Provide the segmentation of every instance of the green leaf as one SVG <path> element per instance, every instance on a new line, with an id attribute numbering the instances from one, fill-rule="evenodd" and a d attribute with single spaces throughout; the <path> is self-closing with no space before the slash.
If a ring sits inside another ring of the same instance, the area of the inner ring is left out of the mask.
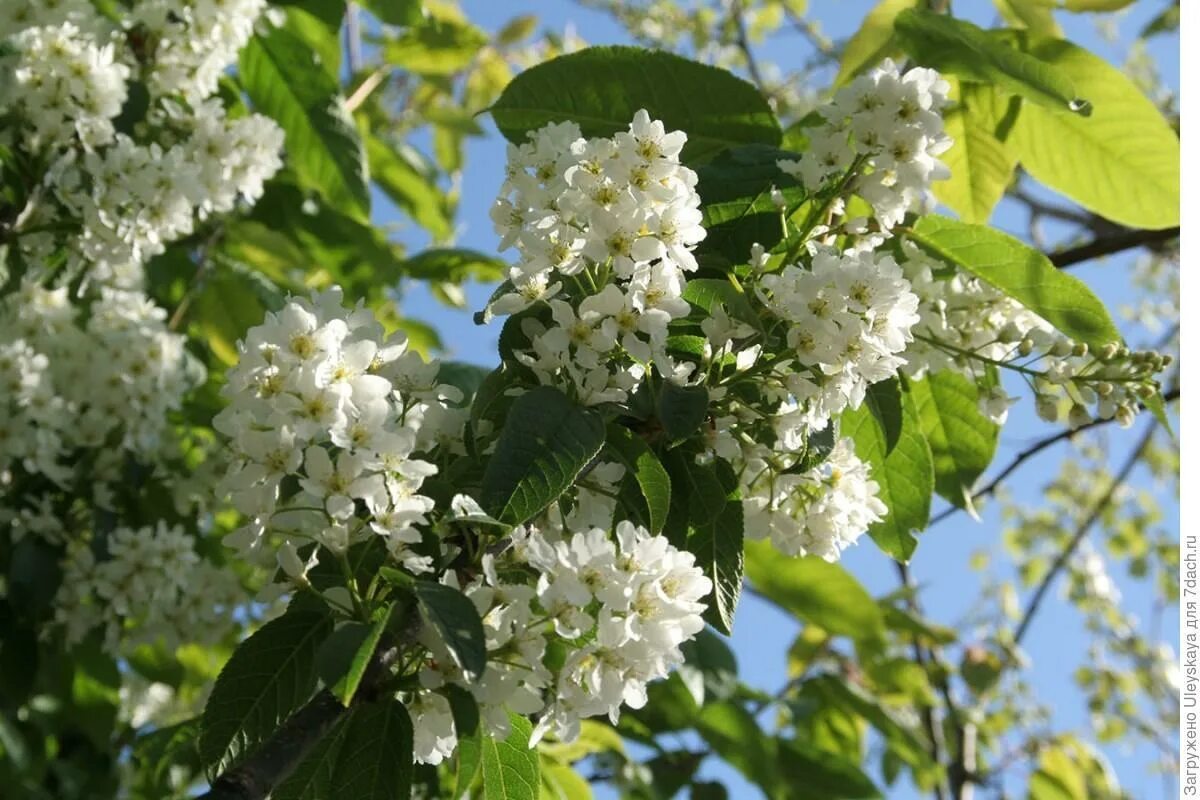
<path id="1" fill-rule="evenodd" d="M 462 668 L 477 678 L 482 675 L 487 663 L 487 652 L 482 623 L 477 610 L 469 598 L 459 590 L 433 581 L 415 581 L 414 588 L 422 618 L 433 627 L 453 654 Z"/>
<path id="2" fill-rule="evenodd" d="M 326 800 L 331 797 L 330 788 L 349 724 L 355 712 L 353 710 L 340 719 L 337 724 L 314 744 L 290 775 L 270 793 L 271 800 Z"/>
<path id="3" fill-rule="evenodd" d="M 429 18 L 421 24 L 411 28 L 398 37 L 384 42 L 383 55 L 389 63 L 409 72 L 430 76 L 449 76 L 467 67 L 488 41 L 487 34 L 473 25 L 448 19 Z"/>
<path id="4" fill-rule="evenodd" d="M 444 195 L 437 186 L 435 176 L 430 173 L 420 155 L 407 145 L 393 145 L 376 135 L 370 133 L 366 138 L 366 147 L 370 165 L 371 178 L 390 200 L 428 231 L 435 240 L 448 239 L 453 230 L 452 215 Z"/>
<path id="5" fill-rule="evenodd" d="M 609 424 L 605 445 L 625 467 L 627 471 L 636 481 L 646 502 L 649 518 L 649 530 L 655 534 L 661 533 L 670 509 L 671 481 L 666 470 L 643 439 L 624 426 Z"/>
<path id="6" fill-rule="evenodd" d="M 329 203 L 350 216 L 365 222 L 370 212 L 366 159 L 356 126 L 345 110 L 338 86 L 315 58 L 313 52 L 298 35 L 284 28 L 274 28 L 266 36 L 255 35 L 241 52 L 239 72 L 244 88 L 258 110 L 276 120 L 285 132 L 288 157 L 302 183 L 320 193 Z"/>
<path id="7" fill-rule="evenodd" d="M 941 158 L 951 172 L 950 178 L 933 183 L 934 192 L 939 200 L 957 213 L 962 220 L 972 223 L 985 223 L 1010 182 L 1017 162 L 1016 157 L 995 134 L 996 122 L 990 114 L 995 91 L 991 86 L 966 83 L 959 85 L 959 106 L 945 114 L 945 130 L 954 140 L 954 144 Z"/>
<path id="8" fill-rule="evenodd" d="M 1071 77 L 1054 66 L 1009 45 L 1004 39 L 963 20 L 914 8 L 903 11 L 895 20 L 896 33 L 903 47 L 919 64 L 972 81 L 991 83 L 1049 108 L 1072 111 L 1084 116 L 1088 115 L 1095 100 L 1081 97 Z"/>
<path id="9" fill-rule="evenodd" d="M 693 306 L 710 313 L 719 304 L 723 306 L 728 314 L 735 319 L 748 323 L 757 328 L 761 326 L 761 321 L 748 300 L 743 290 L 726 279 L 702 278 L 689 280 L 684 287 L 682 297 Z"/>
<path id="10" fill-rule="evenodd" d="M 779 159 L 795 159 L 796 154 L 763 145 L 747 145 L 728 150 L 697 169 L 699 179 L 697 190 L 702 199 L 703 222 L 707 233 L 699 248 L 704 252 L 718 252 L 734 264 L 747 263 L 753 243 L 757 243 L 769 250 L 784 238 L 783 216 L 785 212 L 776 206 L 771 196 L 772 189 L 779 189 L 786 203 L 785 211 L 795 211 L 807 196 L 803 186 L 797 179 L 777 168 Z"/>
<path id="11" fill-rule="evenodd" d="M 784 788 L 779 771 L 778 740 L 765 735 L 755 718 L 741 706 L 731 702 L 710 703 L 693 719 L 696 730 L 715 752 L 752 782 L 761 787 L 768 797 L 782 797 Z"/>
<path id="12" fill-rule="evenodd" d="M 707 421 L 709 398 L 707 389 L 702 385 L 691 386 L 687 385 L 682 386 L 669 381 L 664 381 L 660 388 L 658 400 L 657 415 L 664 431 L 670 440 L 679 440 L 689 437 Z"/>
<path id="13" fill-rule="evenodd" d="M 1107 12 L 1116 11 L 1131 5 L 1134 0 L 1061 0 L 1061 6 L 1066 10 L 1074 12 Z"/>
<path id="14" fill-rule="evenodd" d="M 260 628 L 236 649 L 216 680 L 202 716 L 198 746 L 202 761 L 214 774 L 223 772 L 271 735 L 293 711 L 309 699 L 317 685 L 316 653 L 319 645 L 329 633 L 332 623 L 327 614 L 303 611 L 286 613 Z"/>
<path id="15" fill-rule="evenodd" d="M 1131 227 L 1157 229 L 1175 226 L 1180 222 L 1180 140 L 1154 103 L 1144 96 L 1128 76 L 1102 58 L 1065 41 L 1040 40 L 1031 45 L 1028 51 L 1071 78 L 1078 90 L 1094 103 L 1094 113 L 1087 119 L 1031 105 L 1021 109 L 1007 143 L 1028 173 L 1040 182 L 1103 217 Z"/>
<path id="16" fill-rule="evenodd" d="M 540 800 L 591 800 L 593 796 L 589 783 L 570 766 L 542 757 L 540 761 L 540 779 L 541 783 L 539 796 Z"/>
<path id="17" fill-rule="evenodd" d="M 745 548 L 747 578 L 761 593 L 788 612 L 816 625 L 834 635 L 844 635 L 859 641 L 882 641 L 884 634 L 883 612 L 860 583 L 843 567 L 816 557 L 784 558 L 767 542 L 747 542 Z"/>
<path id="18" fill-rule="evenodd" d="M 477 251 L 461 248 L 433 248 L 421 252 L 406 260 L 405 265 L 406 272 L 410 277 L 422 280 L 461 283 L 468 281 L 491 283 L 507 278 L 509 267 L 503 260 Z"/>
<path id="19" fill-rule="evenodd" d="M 878 698 L 870 695 L 862 688 L 835 675 L 827 674 L 804 681 L 802 693 L 819 696 L 824 702 L 845 708 L 860 716 L 879 731 L 887 740 L 889 745 L 908 764 L 918 768 L 932 768 L 934 764 L 917 729 L 917 718 L 909 711 L 909 719 L 902 718 L 899 713 L 883 705 Z"/>
<path id="20" fill-rule="evenodd" d="M 743 568 L 744 512 L 741 500 L 733 496 L 726 501 L 719 514 L 694 524 L 687 541 L 687 550 L 696 556 L 697 563 L 713 583 L 711 599 L 706 599 L 705 620 L 727 636 L 731 633 L 742 586 Z"/>
<path id="21" fill-rule="evenodd" d="M 376 18 L 385 23 L 400 26 L 408 26 L 420 24 L 424 19 L 421 0 L 364 0 L 363 4 Z"/>
<path id="22" fill-rule="evenodd" d="M 1018 301 L 1066 335 L 1097 350 L 1110 342 L 1121 341 L 1121 336 L 1104 305 L 1081 280 L 1056 268 L 1045 255 L 1009 235 L 983 225 L 971 225 L 936 215 L 926 215 L 908 231 L 909 238 L 931 255 L 975 276 Z"/>
<path id="23" fill-rule="evenodd" d="M 482 774 L 485 800 L 538 800 L 540 783 L 538 754 L 529 744 L 532 728 L 531 723 L 523 717 L 510 713 L 511 734 L 503 741 L 497 741 L 491 736 L 485 736 L 483 741 Z"/>
<path id="24" fill-rule="evenodd" d="M 905 10 L 917 7 L 919 0 L 883 0 L 867 13 L 854 35 L 848 40 L 843 50 L 838 72 L 833 84 L 835 88 L 843 86 L 859 74 L 887 57 L 896 55 L 900 50 L 893 31 L 897 14 Z"/>
<path id="25" fill-rule="evenodd" d="M 991 462 L 995 454 L 1000 427 L 982 414 L 978 407 L 979 392 L 975 383 L 954 370 L 943 370 L 929 375 L 922 380 L 909 382 L 908 387 L 915 405 L 921 429 L 930 447 L 933 463 L 936 492 L 959 508 L 971 508 L 971 493 L 975 482 Z"/>
<path id="26" fill-rule="evenodd" d="M 538 387 L 519 397 L 512 405 L 494 451 L 485 471 L 481 492 L 481 504 L 493 517 L 515 525 L 523 523 L 540 513 L 570 487 L 603 446 L 605 438 L 605 423 L 599 412 L 577 406 L 558 390 L 551 387 Z"/>
<path id="27" fill-rule="evenodd" d="M 780 739 L 779 744 L 779 762 L 782 767 L 782 778 L 792 790 L 785 796 L 794 800 L 872 800 L 883 796 L 868 776 L 853 762 L 841 755 L 816 748 L 800 739 Z"/>
<path id="28" fill-rule="evenodd" d="M 366 635 L 355 651 L 347 670 L 330 691 L 346 706 L 350 705 L 379 644 L 380 640 L 390 621 L 393 609 L 391 603 L 374 612 L 372 625 L 368 626 Z"/>
<path id="29" fill-rule="evenodd" d="M 451 684 L 444 688 L 452 713 L 457 740 L 456 755 L 457 766 L 454 797 L 459 798 L 465 797 L 479 769 L 482 756 L 482 733 L 480 723 L 480 714 L 477 701 L 471 693 L 462 687 Z"/>
<path id="30" fill-rule="evenodd" d="M 1054 17 L 1054 5 L 1046 0 L 993 0 L 1005 21 L 1013 27 L 1026 28 L 1039 35 L 1061 36 L 1062 32 Z"/>
<path id="31" fill-rule="evenodd" d="M 782 130 L 763 96 L 754 86 L 728 72 L 661 51 L 622 46 L 592 47 L 526 69 L 511 81 L 491 109 L 498 128 L 509 141 L 521 143 L 528 133 L 552 122 L 575 121 L 585 136 L 608 136 L 627 129 L 637 110 L 646 109 L 652 118 L 662 120 L 667 130 L 684 130 L 689 138 L 682 155 L 685 162 L 704 160 L 729 147 L 753 143 L 779 145 Z"/>
<path id="32" fill-rule="evenodd" d="M 930 447 L 920 429 L 920 422 L 912 399 L 907 392 L 901 392 L 902 420 L 901 431 L 894 447 L 887 447 L 887 434 L 873 409 L 877 402 L 870 387 L 862 407 L 843 412 L 841 433 L 854 439 L 856 454 L 871 466 L 871 477 L 879 486 L 879 499 L 888 506 L 888 513 L 881 521 L 872 525 L 868 532 L 881 549 L 897 560 L 907 563 L 915 550 L 917 541 L 912 532 L 923 530 L 928 522 L 934 483 L 934 474 Z"/>
<path id="33" fill-rule="evenodd" d="M 353 798 L 357 800 L 409 800 L 413 775 L 413 725 L 403 704 L 393 698 L 369 705 L 358 705 L 349 712 L 330 781 L 329 792 L 321 796 L 331 798 Z"/>

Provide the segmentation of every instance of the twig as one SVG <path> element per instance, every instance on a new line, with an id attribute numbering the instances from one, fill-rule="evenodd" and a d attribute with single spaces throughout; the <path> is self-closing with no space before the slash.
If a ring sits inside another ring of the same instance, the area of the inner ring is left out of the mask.
<path id="1" fill-rule="evenodd" d="M 1036 588 L 1014 634 L 1014 643 L 1019 644 L 1027 632 L 1034 617 L 1037 613 L 1051 585 L 1064 568 L 1081 543 L 1092 526 L 1112 501 L 1114 494 L 1127 478 L 1139 461 L 1144 451 L 1148 447 L 1157 428 L 1157 421 L 1152 421 L 1140 440 L 1087 515 L 1078 526 L 1065 547 L 1059 554 Z"/>
<path id="2" fill-rule="evenodd" d="M 392 71 L 392 66 L 384 65 L 376 69 L 363 80 L 350 96 L 346 98 L 343 104 L 346 111 L 351 113 L 355 111 Z"/>
<path id="3" fill-rule="evenodd" d="M 993 494 L 1006 479 L 1026 461 L 1043 451 L 1063 441 L 1068 440 L 1088 430 L 1113 422 L 1115 418 L 1097 419 L 1073 429 L 1068 429 L 1040 440 L 1022 451 L 986 485 L 971 495 L 971 501 L 973 502 Z M 933 516 L 927 527 L 931 527 L 962 510 L 961 508 L 952 506 Z M 1172 402 L 1180 398 L 1180 389 L 1176 387 L 1163 395 L 1164 402 Z"/>
<path id="4" fill-rule="evenodd" d="M 1181 229 L 1177 226 L 1160 230 L 1130 230 L 1109 236 L 1098 238 L 1089 243 L 1050 254 L 1049 258 L 1054 265 L 1061 269 L 1100 257 L 1139 247 L 1160 244 L 1178 238 Z"/>
<path id="5" fill-rule="evenodd" d="M 746 60 L 748 71 L 752 80 L 762 94 L 767 95 L 767 90 L 758 65 L 752 51 L 744 17 L 744 9 L 741 0 L 734 0 L 731 6 L 731 14 L 736 28 L 736 43 Z"/>

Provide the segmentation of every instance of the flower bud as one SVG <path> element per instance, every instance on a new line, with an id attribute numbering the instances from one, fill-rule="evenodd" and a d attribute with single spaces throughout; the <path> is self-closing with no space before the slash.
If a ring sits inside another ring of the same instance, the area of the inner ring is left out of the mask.
<path id="1" fill-rule="evenodd" d="M 1116 358 L 1120 348 L 1119 342 L 1109 342 L 1103 346 L 1099 352 L 1098 356 L 1100 360 L 1106 362 L 1111 361 Z"/>
<path id="2" fill-rule="evenodd" d="M 1041 394 L 1036 397 L 1035 406 L 1037 415 L 1043 420 L 1050 423 L 1054 423 L 1058 421 L 1059 415 L 1057 398 L 1047 394 Z"/>
<path id="3" fill-rule="evenodd" d="M 1118 425 L 1122 428 L 1128 428 L 1132 426 L 1136 415 L 1134 410 L 1129 405 L 1122 405 L 1117 408 L 1116 417 Z"/>
<path id="4" fill-rule="evenodd" d="M 1075 342 L 1071 354 L 1076 357 L 1083 357 L 1087 355 L 1089 351 L 1089 348 L 1086 342 Z"/>
<path id="5" fill-rule="evenodd" d="M 1102 397 L 1107 397 L 1112 393 L 1115 387 L 1112 383 L 1105 381 L 1101 381 L 1095 385 L 1095 391 Z"/>
<path id="6" fill-rule="evenodd" d="M 1091 415 L 1086 407 L 1078 403 L 1074 403 L 1071 408 L 1068 415 L 1068 425 L 1072 428 L 1077 428 L 1087 424 L 1092 421 Z"/>
<path id="7" fill-rule="evenodd" d="M 1073 342 L 1068 339 L 1058 339 L 1052 346 L 1050 351 L 1051 355 L 1061 358 L 1063 358 L 1071 354 L 1074 346 Z"/>
<path id="8" fill-rule="evenodd" d="M 290 579 L 297 584 L 304 585 L 309 582 L 306 576 L 307 566 L 300 558 L 294 546 L 289 542 L 284 542 L 277 552 L 277 562 L 279 566 Z"/>
<path id="9" fill-rule="evenodd" d="M 1019 356 L 1029 356 L 1033 351 L 1034 347 L 1034 343 L 1031 338 L 1026 337 L 1019 342 L 1018 349 Z"/>

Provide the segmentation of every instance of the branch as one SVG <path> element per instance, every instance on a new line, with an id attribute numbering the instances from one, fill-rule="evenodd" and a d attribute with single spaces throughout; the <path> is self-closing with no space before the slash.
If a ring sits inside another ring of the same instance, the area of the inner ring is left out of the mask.
<path id="1" fill-rule="evenodd" d="M 766 95 L 767 93 L 761 73 L 752 51 L 744 17 L 744 10 L 741 0 L 734 0 L 731 7 L 731 11 L 736 31 L 736 44 L 745 57 L 750 76 L 760 92 Z"/>
<path id="2" fill-rule="evenodd" d="M 1120 469 L 1109 483 L 1097 502 L 1076 529 L 1066 546 L 1060 553 L 1035 590 L 1014 634 L 1014 644 L 1019 644 L 1027 632 L 1031 623 L 1041 606 L 1049 587 L 1065 567 L 1067 563 L 1079 546 L 1092 526 L 1112 501 L 1114 494 L 1128 477 L 1149 445 L 1158 425 L 1155 420 L 1149 426 L 1138 443 Z"/>
<path id="3" fill-rule="evenodd" d="M 196 800 L 265 800 L 279 783 L 288 777 L 308 752 L 338 721 L 349 710 L 326 688 L 298 710 L 242 763 L 225 771 L 213 781 L 208 791 Z M 388 647 L 381 647 L 372 658 L 352 705 L 374 700 L 400 654 L 401 644 Z M 407 628 L 401 640 L 408 641 L 416 635 Z"/>
<path id="4" fill-rule="evenodd" d="M 1100 257 L 1139 247 L 1160 244 L 1178 238 L 1181 229 L 1177 226 L 1160 230 L 1129 230 L 1109 236 L 1098 238 L 1089 243 L 1050 254 L 1049 258 L 1054 265 L 1061 269 Z"/>
<path id="5" fill-rule="evenodd" d="M 1116 418 L 1097 419 L 1073 429 L 1067 429 L 1038 441 L 1021 452 L 985 486 L 971 495 L 971 503 L 995 493 L 1001 484 L 1026 461 L 1056 444 L 1068 440 L 1088 430 L 1112 423 Z M 963 510 L 958 507 L 952 506 L 931 517 L 928 528 Z M 1163 395 L 1164 402 L 1172 402 L 1180 398 L 1180 390 L 1177 386 Z M 1141 405 L 1141 410 L 1145 412 L 1145 407 Z"/>

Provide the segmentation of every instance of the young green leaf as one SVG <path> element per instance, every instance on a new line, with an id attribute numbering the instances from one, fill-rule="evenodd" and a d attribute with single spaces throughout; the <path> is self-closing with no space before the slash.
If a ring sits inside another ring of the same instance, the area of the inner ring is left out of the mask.
<path id="1" fill-rule="evenodd" d="M 1087 119 L 1036 106 L 1022 107 L 1007 143 L 1033 178 L 1103 217 L 1131 227 L 1157 229 L 1175 226 L 1180 222 L 1180 139 L 1152 100 L 1148 99 L 1125 73 L 1098 56 L 1063 40 L 1034 40 L 1028 52 L 1071 78 L 1078 90 L 1093 102 L 1096 111 Z"/>
<path id="2" fill-rule="evenodd" d="M 493 517 L 512 524 L 521 524 L 540 513 L 570 487 L 603 446 L 605 438 L 605 422 L 597 411 L 577 406 L 558 390 L 551 387 L 538 387 L 519 397 L 513 404 L 483 478 L 480 503 Z"/>
<path id="3" fill-rule="evenodd" d="M 926 215 L 906 232 L 910 239 L 931 255 L 978 277 L 998 290 L 1010 296 L 1047 321 L 1064 334 L 1097 349 L 1110 342 L 1121 341 L 1121 336 L 1103 304 L 1081 280 L 1056 268 L 1045 255 L 1011 236 L 989 227 L 963 223 L 938 215 Z"/>
<path id="4" fill-rule="evenodd" d="M 528 745 L 533 730 L 530 722 L 523 717 L 509 713 L 511 732 L 507 739 L 500 741 L 489 735 L 483 738 L 482 749 L 482 765 L 484 796 L 485 800 L 538 800 L 540 783 L 537 751 Z"/>
<path id="5" fill-rule="evenodd" d="M 444 76 L 451 75 L 468 66 L 488 40 L 485 32 L 470 23 L 431 17 L 408 29 L 398 37 L 384 42 L 383 53 L 388 62 L 406 71 L 428 76 Z"/>
<path id="6" fill-rule="evenodd" d="M 912 8 L 902 12 L 895 18 L 895 30 L 901 44 L 918 64 L 960 77 L 965 80 L 994 84 L 1043 106 L 1077 113 L 1084 116 L 1091 112 L 1091 98 L 1080 97 L 1071 77 L 1053 66 L 1010 45 L 1007 41 L 969 22 L 933 12 Z"/>
<path id="7" fill-rule="evenodd" d="M 693 306 L 707 312 L 711 313 L 718 304 L 722 305 L 730 317 L 748 323 L 757 327 L 761 325 L 761 321 L 743 291 L 728 280 L 708 278 L 690 279 L 686 284 L 682 296 Z"/>
<path id="8" fill-rule="evenodd" d="M 885 58 L 896 55 L 900 49 L 895 37 L 894 26 L 897 15 L 905 10 L 917 7 L 919 0 L 882 0 L 867 13 L 858 29 L 843 48 L 839 69 L 834 81 L 834 87 L 840 87 L 851 81 L 856 76 Z"/>
<path id="9" fill-rule="evenodd" d="M 435 629 L 463 669 L 478 678 L 486 668 L 487 654 L 482 622 L 474 605 L 468 597 L 457 589 L 432 581 L 415 581 L 413 585 L 422 618 Z"/>
<path id="10" fill-rule="evenodd" d="M 867 591 L 845 568 L 813 556 L 782 559 L 768 542 L 746 542 L 746 575 L 755 588 L 786 611 L 812 623 L 835 635 L 845 635 L 857 640 L 882 641 L 884 636 L 883 613 Z"/>
<path id="11" fill-rule="evenodd" d="M 622 425 L 609 424 L 605 445 L 608 449 L 635 479 L 645 499 L 649 515 L 648 526 L 653 534 L 661 533 L 670 509 L 671 495 L 671 480 L 666 470 L 644 440 Z"/>
<path id="12" fill-rule="evenodd" d="M 685 162 L 706 160 L 725 148 L 752 143 L 778 145 L 783 134 L 761 91 L 731 73 L 662 51 L 623 46 L 593 47 L 553 59 L 526 70 L 511 81 L 491 109 L 498 128 L 509 141 L 522 143 L 528 133 L 551 122 L 575 121 L 585 136 L 608 136 L 626 129 L 637 111 L 643 109 L 671 130 L 684 130 L 689 138 L 682 155 Z"/>
<path id="13" fill-rule="evenodd" d="M 934 474 L 930 447 L 921 430 L 914 403 L 907 392 L 901 392 L 902 425 L 894 447 L 888 447 L 888 434 L 875 410 L 877 402 L 869 388 L 866 401 L 857 409 L 850 409 L 842 414 L 841 433 L 854 439 L 856 454 L 871 466 L 871 477 L 879 486 L 879 499 L 887 505 L 888 513 L 881 521 L 872 525 L 868 532 L 880 548 L 897 560 L 907 563 L 915 550 L 917 541 L 913 533 L 924 529 L 928 522 L 934 483 Z"/>
<path id="14" fill-rule="evenodd" d="M 268 34 L 253 36 L 241 53 L 239 72 L 244 88 L 258 110 L 276 120 L 285 132 L 288 157 L 298 176 L 305 185 L 317 191 L 334 207 L 361 221 L 367 221 L 370 209 L 365 153 L 356 126 L 345 110 L 337 84 L 313 57 L 313 53 L 301 38 L 287 28 L 273 28 Z"/>
<path id="15" fill-rule="evenodd" d="M 921 429 L 929 444 L 933 460 L 935 488 L 938 494 L 960 508 L 971 508 L 971 489 L 994 457 L 999 436 L 999 426 L 983 415 L 978 406 L 979 392 L 975 383 L 959 373 L 949 370 L 943 370 L 908 384 L 916 409 Z"/>
<path id="16" fill-rule="evenodd" d="M 217 679 L 202 716 L 198 746 L 202 761 L 214 774 L 224 771 L 271 735 L 288 716 L 311 696 L 317 684 L 316 652 L 332 627 L 331 618 L 325 613 L 289 611 L 260 628 L 236 649 Z"/>
<path id="17" fill-rule="evenodd" d="M 397 145 L 374 134 L 367 134 L 366 148 L 369 159 L 371 179 L 394 203 L 428 231 L 436 242 L 449 237 L 453 229 L 451 214 L 446 197 L 436 183 L 436 177 L 421 158 L 420 154 L 407 145 Z"/>
<path id="18" fill-rule="evenodd" d="M 940 201 L 956 212 L 964 222 L 985 224 L 1009 185 L 1017 162 L 1016 157 L 996 135 L 997 122 L 990 113 L 995 104 L 992 96 L 997 92 L 993 87 L 981 84 L 963 83 L 958 86 L 958 106 L 945 114 L 945 129 L 955 143 L 941 158 L 951 172 L 949 179 L 933 183 L 933 190 Z"/>
<path id="19" fill-rule="evenodd" d="M 356 649 L 346 671 L 331 690 L 344 706 L 349 706 L 354 697 L 390 621 L 393 609 L 392 603 L 375 611 L 371 624 L 367 627 L 366 634 Z"/>

